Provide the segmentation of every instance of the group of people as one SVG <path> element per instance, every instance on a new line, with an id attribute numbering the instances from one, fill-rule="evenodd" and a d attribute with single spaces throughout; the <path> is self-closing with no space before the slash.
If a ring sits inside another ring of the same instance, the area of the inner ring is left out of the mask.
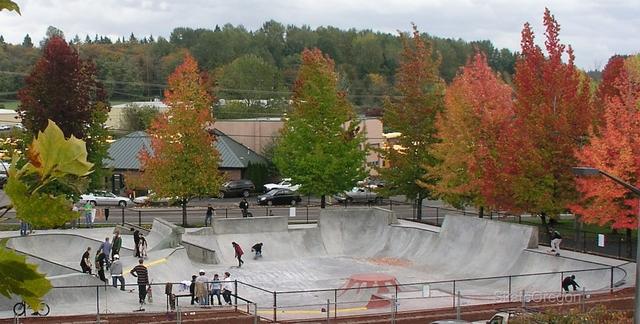
<path id="1" fill-rule="evenodd" d="M 231 298 L 234 288 L 233 280 L 229 277 L 232 275 L 228 272 L 225 272 L 222 280 L 221 281 L 218 274 L 214 274 L 213 278 L 209 278 L 205 275 L 205 271 L 201 269 L 198 276 L 193 274 L 190 287 L 191 300 L 191 304 L 208 305 L 214 305 L 215 301 L 214 297 L 217 297 L 218 305 L 222 305 L 221 296 L 226 304 L 231 305 L 232 303 Z"/>
<path id="2" fill-rule="evenodd" d="M 100 279 L 106 283 L 108 283 L 105 273 L 106 270 L 111 270 L 112 284 L 116 288 L 118 280 L 121 284 L 121 290 L 124 290 L 125 281 L 122 272 L 122 266 L 119 255 L 122 244 L 122 239 L 118 230 L 116 230 L 112 240 L 108 237 L 106 237 L 104 242 L 101 243 L 96 252 L 95 257 L 91 260 L 91 251 L 93 249 L 89 246 L 83 254 L 80 263 L 83 273 L 93 274 L 93 268 L 95 267 L 96 274 Z"/>

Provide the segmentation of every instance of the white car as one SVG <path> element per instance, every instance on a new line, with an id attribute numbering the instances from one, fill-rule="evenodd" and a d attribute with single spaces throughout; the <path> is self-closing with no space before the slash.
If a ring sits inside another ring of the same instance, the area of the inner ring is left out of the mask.
<path id="1" fill-rule="evenodd" d="M 81 199 L 80 202 L 84 204 L 84 203 L 89 202 L 95 206 L 115 206 L 126 207 L 134 203 L 127 197 L 117 196 L 111 192 L 105 191 L 97 191 L 92 193 L 81 195 Z"/>
<path id="2" fill-rule="evenodd" d="M 164 205 L 169 206 L 172 202 L 170 198 L 162 197 L 159 198 L 153 195 L 149 196 L 139 196 L 133 199 L 133 202 L 137 205 L 149 206 L 158 205 Z"/>
<path id="3" fill-rule="evenodd" d="M 284 179 L 278 183 L 273 183 L 265 184 L 264 186 L 265 188 L 265 192 L 269 192 L 273 189 L 288 189 L 292 191 L 297 191 L 300 187 L 299 183 L 295 185 L 293 184 L 292 183 L 291 178 L 286 178 Z"/>

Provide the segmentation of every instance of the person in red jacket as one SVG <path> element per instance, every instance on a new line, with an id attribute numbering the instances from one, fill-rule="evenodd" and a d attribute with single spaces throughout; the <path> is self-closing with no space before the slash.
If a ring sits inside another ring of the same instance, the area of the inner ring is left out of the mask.
<path id="1" fill-rule="evenodd" d="M 242 249 L 238 243 L 234 242 L 232 242 L 235 252 L 235 256 L 238 260 L 239 262 L 239 266 L 237 267 L 241 267 L 244 262 L 243 261 L 241 258 L 244 253 Z"/>

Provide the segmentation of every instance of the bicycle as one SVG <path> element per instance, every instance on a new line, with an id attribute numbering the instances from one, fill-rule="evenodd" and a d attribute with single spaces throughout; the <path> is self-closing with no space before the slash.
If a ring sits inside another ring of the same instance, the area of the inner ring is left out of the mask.
<path id="1" fill-rule="evenodd" d="M 23 301 L 16 303 L 13 308 L 13 311 L 16 316 L 22 316 L 26 314 L 26 309 L 30 307 Z M 46 316 L 50 313 L 50 309 L 49 305 L 41 301 L 40 306 L 41 311 L 36 311 L 31 315 Z"/>

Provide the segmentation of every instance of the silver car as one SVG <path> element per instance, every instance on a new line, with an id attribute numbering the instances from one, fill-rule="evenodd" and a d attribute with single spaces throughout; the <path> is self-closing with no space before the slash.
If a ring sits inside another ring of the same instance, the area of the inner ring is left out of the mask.
<path id="1" fill-rule="evenodd" d="M 82 195 L 80 202 L 84 204 L 84 203 L 88 202 L 95 206 L 115 206 L 126 207 L 134 203 L 127 197 L 117 196 L 111 192 L 105 191 L 98 191 Z"/>

